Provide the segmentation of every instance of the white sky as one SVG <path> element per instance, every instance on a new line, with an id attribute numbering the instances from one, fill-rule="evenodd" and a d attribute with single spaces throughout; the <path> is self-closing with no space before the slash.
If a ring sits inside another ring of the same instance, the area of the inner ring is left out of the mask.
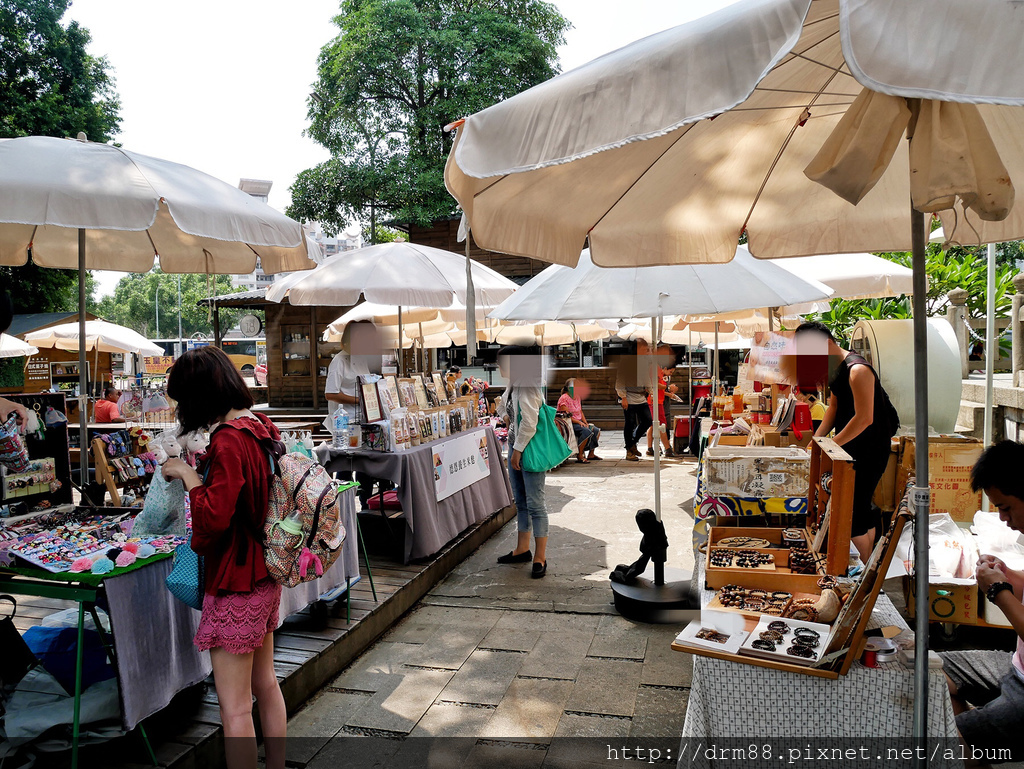
<path id="1" fill-rule="evenodd" d="M 269 203 L 282 211 L 290 201 L 289 188 L 297 173 L 329 158 L 327 152 L 301 133 L 306 127 L 306 101 L 316 77 L 316 61 L 321 47 L 337 34 L 331 19 L 338 12 L 339 0 L 178 0 L 172 4 L 123 0 L 75 0 L 67 15 L 89 29 L 92 35 L 91 54 L 108 57 L 121 101 L 122 131 L 116 138 L 128 149 L 190 165 L 236 186 L 241 177 L 273 180 Z M 733 0 L 554 0 L 573 25 L 559 54 L 563 72 L 642 37 L 710 13 Z M 97 271 L 99 295 L 110 294 L 123 273 Z"/>

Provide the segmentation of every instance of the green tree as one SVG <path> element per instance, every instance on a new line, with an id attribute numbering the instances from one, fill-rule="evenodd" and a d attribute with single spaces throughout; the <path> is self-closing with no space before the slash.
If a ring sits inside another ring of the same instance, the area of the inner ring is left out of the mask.
<path id="1" fill-rule="evenodd" d="M 354 220 L 371 219 L 371 232 L 375 231 L 378 212 L 398 222 L 424 225 L 455 212 L 455 203 L 444 188 L 443 169 L 452 139 L 443 126 L 557 75 L 556 51 L 570 25 L 553 4 L 539 0 L 343 0 L 340 13 L 334 20 L 341 33 L 321 50 L 314 93 L 309 102 L 310 136 L 333 153 L 330 161 L 300 174 L 292 190 L 291 215 L 304 220 L 317 220 L 332 234 Z"/>
<path id="2" fill-rule="evenodd" d="M 105 297 L 90 307 L 91 311 L 107 320 L 133 329 L 150 338 L 157 338 L 156 310 L 159 306 L 159 329 L 161 338 L 176 338 L 178 333 L 178 312 L 177 275 L 161 273 L 158 269 L 148 273 L 127 275 L 118 282 L 113 295 Z M 211 276 L 196 274 L 183 274 L 181 278 L 181 307 L 182 335 L 187 338 L 198 332 L 213 337 L 212 319 L 208 308 L 198 306 L 199 301 L 211 295 L 221 295 L 237 292 L 227 275 Z M 231 329 L 243 313 L 239 310 L 220 310 L 222 332 Z"/>
<path id="3" fill-rule="evenodd" d="M 90 39 L 89 32 L 74 21 L 62 26 L 61 20 L 70 5 L 70 0 L 0 0 L 0 138 L 36 135 L 72 137 L 82 130 L 93 141 L 107 142 L 118 132 L 120 107 L 109 65 L 105 58 L 91 56 L 85 51 Z M 0 280 L 10 287 L 17 309 L 25 311 L 72 311 L 77 309 L 77 272 L 43 269 L 30 264 L 23 267 L 0 269 Z"/>

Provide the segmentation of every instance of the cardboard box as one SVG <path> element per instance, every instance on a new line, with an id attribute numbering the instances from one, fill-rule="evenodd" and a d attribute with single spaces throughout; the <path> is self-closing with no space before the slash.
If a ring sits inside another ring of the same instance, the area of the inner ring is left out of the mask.
<path id="1" fill-rule="evenodd" d="M 981 493 L 970 491 L 970 473 L 984 446 L 980 440 L 958 436 L 934 436 L 929 438 L 929 484 L 931 488 L 931 513 L 948 513 L 955 521 L 970 522 L 981 505 Z M 899 465 L 896 471 L 896 485 L 894 499 L 899 500 L 903 498 L 910 478 L 915 475 L 915 442 L 913 437 L 901 437 L 899 449 Z"/>
<path id="2" fill-rule="evenodd" d="M 706 492 L 709 496 L 771 497 L 795 497 L 806 496 L 809 484 L 810 454 L 799 448 L 748 447 L 712 447 L 707 450 L 705 460 L 707 477 Z"/>
<path id="3" fill-rule="evenodd" d="M 971 585 L 933 584 L 929 585 L 929 621 L 957 624 L 976 624 L 979 617 L 979 603 L 981 597 L 976 583 Z M 908 613 L 912 619 L 915 615 L 915 597 L 916 593 L 913 578 L 904 577 L 904 591 Z"/>
<path id="4" fill-rule="evenodd" d="M 718 436 L 717 445 L 722 446 L 747 446 L 748 440 L 748 435 L 722 434 Z"/>

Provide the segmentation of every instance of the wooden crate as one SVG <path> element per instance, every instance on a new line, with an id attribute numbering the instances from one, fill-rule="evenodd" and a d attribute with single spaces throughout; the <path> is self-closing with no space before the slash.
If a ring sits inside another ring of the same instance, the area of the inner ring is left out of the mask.
<path id="1" fill-rule="evenodd" d="M 781 547 L 783 528 L 732 527 L 711 526 L 709 530 L 709 537 L 705 555 L 705 582 L 708 589 L 718 589 L 729 584 L 736 584 L 744 587 L 778 591 L 809 593 L 818 593 L 817 582 L 824 572 L 812 574 L 794 574 L 788 568 L 788 549 Z M 748 536 L 766 539 L 777 547 L 765 548 L 744 548 L 772 554 L 776 566 L 774 570 L 722 567 L 711 566 L 711 552 L 716 549 L 715 544 L 725 537 Z M 812 542 L 810 532 L 804 529 L 808 543 Z"/>

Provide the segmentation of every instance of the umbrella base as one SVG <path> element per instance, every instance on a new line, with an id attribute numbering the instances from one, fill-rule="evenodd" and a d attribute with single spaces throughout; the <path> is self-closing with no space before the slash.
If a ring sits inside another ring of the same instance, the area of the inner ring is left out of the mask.
<path id="1" fill-rule="evenodd" d="M 640 622 L 655 624 L 671 624 L 689 621 L 699 616 L 700 608 L 698 597 L 691 592 L 691 571 L 665 567 L 665 585 L 654 585 L 654 566 L 652 565 L 631 585 L 610 582 L 613 593 L 615 609 L 625 618 Z"/>

